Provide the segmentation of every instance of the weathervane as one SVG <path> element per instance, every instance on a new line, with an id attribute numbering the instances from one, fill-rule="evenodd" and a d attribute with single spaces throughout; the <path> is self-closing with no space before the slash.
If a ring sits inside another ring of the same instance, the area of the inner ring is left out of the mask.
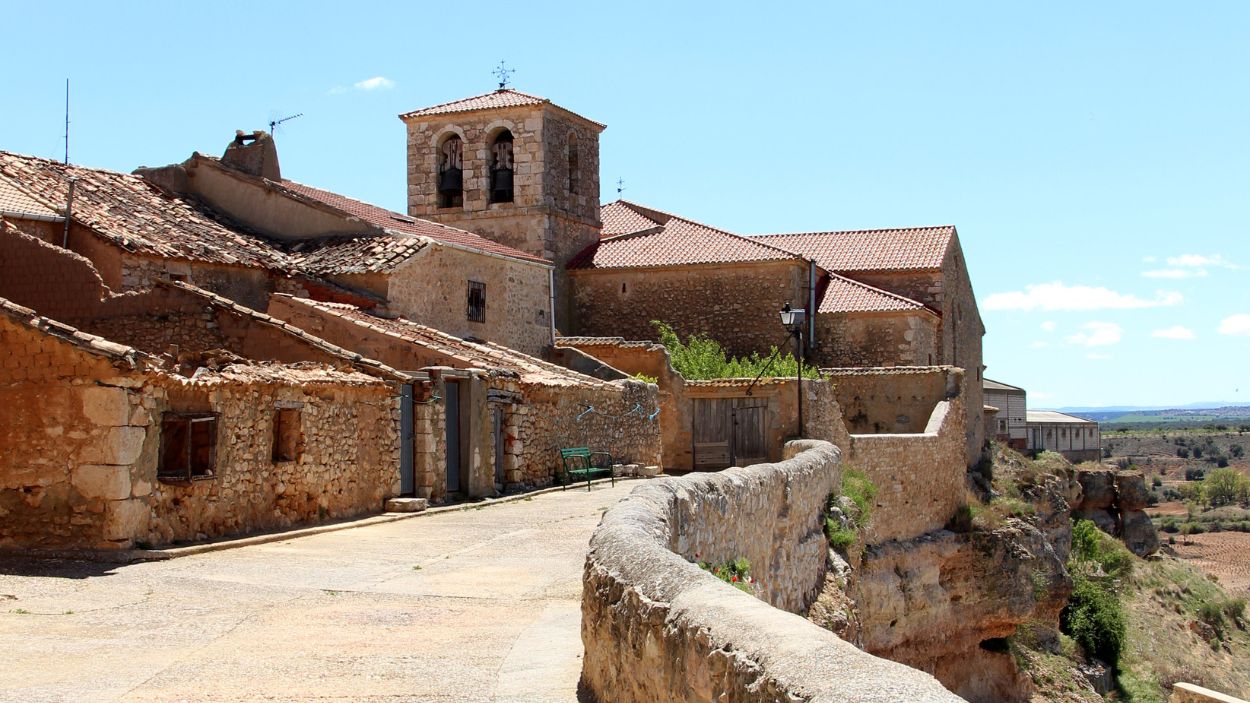
<path id="1" fill-rule="evenodd" d="M 493 74 L 499 78 L 499 89 L 501 90 L 506 88 L 511 74 L 515 73 L 515 69 L 509 69 L 505 67 L 505 61 L 501 60 L 499 65 L 493 73 Z"/>
<path id="2" fill-rule="evenodd" d="M 623 178 L 618 178 L 617 185 L 617 192 L 618 196 L 623 192 L 624 188 L 624 183 Z"/>

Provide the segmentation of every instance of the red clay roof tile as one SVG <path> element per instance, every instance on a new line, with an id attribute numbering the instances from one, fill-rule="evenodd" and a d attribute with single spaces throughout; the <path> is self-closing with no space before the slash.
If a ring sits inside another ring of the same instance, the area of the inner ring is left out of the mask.
<path id="1" fill-rule="evenodd" d="M 916 312 L 929 309 L 922 304 L 912 300 L 836 274 L 830 274 L 818 307 L 818 313 L 900 312 Z"/>
<path id="2" fill-rule="evenodd" d="M 734 234 L 673 215 L 656 211 L 624 201 L 618 201 L 603 207 L 604 221 L 611 219 L 615 228 L 629 230 L 636 226 L 650 224 L 644 229 L 607 236 L 578 254 L 567 266 L 571 269 L 608 269 L 792 260 L 801 260 L 800 256 L 760 241 Z"/>
<path id="3" fill-rule="evenodd" d="M 821 268 L 833 272 L 844 272 L 886 270 L 935 270 L 940 269 L 955 233 L 954 225 L 928 227 L 758 235 L 752 238 L 814 259 Z"/>

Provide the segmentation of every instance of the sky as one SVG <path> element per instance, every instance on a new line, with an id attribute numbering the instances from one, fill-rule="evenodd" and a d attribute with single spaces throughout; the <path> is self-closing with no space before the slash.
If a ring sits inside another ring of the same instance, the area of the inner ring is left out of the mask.
<path id="1" fill-rule="evenodd" d="M 510 84 L 608 125 L 601 142 L 601 199 L 615 200 L 618 178 L 628 199 L 743 234 L 956 224 L 985 325 L 986 376 L 1028 389 L 1031 407 L 1182 404 L 1198 401 L 1250 401 L 1250 2 L 1134 2 L 506 3 L 166 3 L 22 3 L 6 9 L 6 71 L 0 72 L 0 149 L 57 158 L 64 154 L 65 79 L 71 86 L 70 161 L 124 171 L 185 160 L 194 151 L 220 155 L 236 130 L 267 129 L 269 121 L 292 115 L 275 133 L 284 177 L 404 211 L 405 137 L 400 112 L 491 91 L 499 61 L 516 70 Z"/>

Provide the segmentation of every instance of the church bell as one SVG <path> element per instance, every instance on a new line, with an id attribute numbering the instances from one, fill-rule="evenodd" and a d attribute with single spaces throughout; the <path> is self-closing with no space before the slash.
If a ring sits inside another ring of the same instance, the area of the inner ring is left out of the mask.
<path id="1" fill-rule="evenodd" d="M 492 199 L 496 202 L 502 202 L 511 201 L 513 188 L 513 172 L 509 169 L 500 169 L 492 172 Z"/>
<path id="2" fill-rule="evenodd" d="M 463 182 L 461 169 L 453 167 L 445 170 L 440 173 L 438 191 L 445 193 L 458 193 L 462 191 Z"/>

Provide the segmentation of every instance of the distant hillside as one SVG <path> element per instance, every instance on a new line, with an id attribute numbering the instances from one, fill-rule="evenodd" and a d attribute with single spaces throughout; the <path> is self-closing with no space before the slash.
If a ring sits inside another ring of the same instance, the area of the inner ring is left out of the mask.
<path id="1" fill-rule="evenodd" d="M 1092 406 L 1068 406 L 1055 409 L 1060 412 L 1083 415 L 1093 413 L 1119 413 L 1165 411 L 1214 410 L 1220 410 L 1230 408 L 1250 408 L 1250 402 L 1216 401 L 1207 401 L 1203 402 L 1196 402 L 1183 405 L 1163 406 L 1134 406 L 1130 405 Z"/>
<path id="2" fill-rule="evenodd" d="M 1063 410 L 1071 414 L 1100 423 L 1125 424 L 1174 424 L 1195 425 L 1218 424 L 1245 424 L 1250 422 L 1250 405 L 1232 405 L 1212 408 L 1179 408 L 1143 410 L 1139 409 L 1131 410 L 1112 408 L 1105 408 L 1094 410 Z"/>

